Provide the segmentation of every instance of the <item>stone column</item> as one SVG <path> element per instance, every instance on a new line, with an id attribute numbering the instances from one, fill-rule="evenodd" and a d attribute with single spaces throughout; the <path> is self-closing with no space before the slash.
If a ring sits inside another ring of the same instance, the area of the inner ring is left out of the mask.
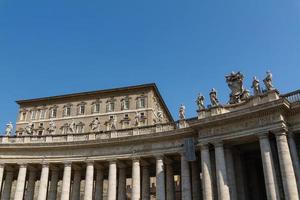
<path id="1" fill-rule="evenodd" d="M 70 191 L 71 175 L 71 163 L 65 163 L 64 165 L 64 169 L 62 185 L 61 198 L 61 200 L 69 200 L 70 196 Z"/>
<path id="2" fill-rule="evenodd" d="M 119 164 L 119 171 L 118 188 L 118 200 L 126 200 L 126 170 L 125 165 Z"/>
<path id="3" fill-rule="evenodd" d="M 237 196 L 238 200 L 245 200 L 247 199 L 246 194 L 247 196 L 247 192 L 245 184 L 245 177 L 244 168 L 244 164 L 242 160 L 240 152 L 235 152 L 234 155 L 235 167 L 234 167 L 236 174 L 236 178 L 237 192 Z"/>
<path id="4" fill-rule="evenodd" d="M 0 193 L 2 190 L 2 185 L 3 181 L 4 169 L 5 165 L 1 163 L 0 164 Z"/>
<path id="5" fill-rule="evenodd" d="M 27 164 L 20 164 L 19 168 L 19 172 L 18 175 L 16 188 L 14 196 L 14 200 L 23 200 L 25 185 L 26 180 Z"/>
<path id="6" fill-rule="evenodd" d="M 94 173 L 94 162 L 88 161 L 90 162 L 87 162 L 86 170 L 85 187 L 84 196 L 84 200 L 92 200 L 93 198 L 93 189 Z"/>
<path id="7" fill-rule="evenodd" d="M 148 165 L 143 165 L 142 168 L 142 200 L 150 200 L 150 180 L 149 169 Z"/>
<path id="8" fill-rule="evenodd" d="M 25 200 L 33 200 L 34 194 L 35 185 L 36 179 L 36 169 L 29 169 L 29 176 L 27 186 L 27 190 L 25 196 Z"/>
<path id="9" fill-rule="evenodd" d="M 1 199 L 2 200 L 10 200 L 11 189 L 13 180 L 13 174 L 14 174 L 12 170 L 10 168 L 10 170 L 6 172 L 4 187 L 2 192 Z"/>
<path id="10" fill-rule="evenodd" d="M 290 150 L 291 155 L 293 163 L 294 170 L 296 178 L 297 183 L 298 193 L 300 192 L 300 168 L 299 157 L 298 153 L 297 148 L 294 137 L 294 133 L 290 132 L 288 134 L 288 139 Z"/>
<path id="11" fill-rule="evenodd" d="M 216 169 L 217 180 L 218 192 L 218 198 L 221 200 L 230 200 L 230 195 L 229 191 L 227 175 L 225 159 L 223 145 L 222 141 L 214 144 L 215 148 Z"/>
<path id="12" fill-rule="evenodd" d="M 135 200 L 140 200 L 141 197 L 140 192 L 140 162 L 138 158 L 134 158 L 132 162 L 132 198 L 130 199 Z"/>
<path id="13" fill-rule="evenodd" d="M 52 168 L 51 171 L 51 177 L 50 186 L 48 194 L 48 196 L 47 200 L 56 200 L 57 192 L 57 187 L 59 175 L 59 169 L 57 168 Z"/>
<path id="14" fill-rule="evenodd" d="M 158 200 L 165 200 L 165 178 L 164 169 L 163 156 L 157 156 L 156 159 L 156 196 Z"/>
<path id="15" fill-rule="evenodd" d="M 44 163 L 42 166 L 42 168 L 40 182 L 38 196 L 37 200 L 46 200 L 47 196 L 48 181 L 49 171 L 49 165 L 48 163 Z"/>
<path id="16" fill-rule="evenodd" d="M 172 162 L 168 162 L 167 164 L 166 162 L 166 199 L 169 200 L 174 200 L 175 198 L 175 192 L 174 177 L 174 173 L 173 169 Z"/>
<path id="17" fill-rule="evenodd" d="M 201 158 L 202 176 L 202 181 L 203 195 L 203 199 L 206 200 L 211 200 L 213 199 L 212 186 L 212 179 L 211 166 L 210 157 L 209 148 L 207 144 L 203 144 L 205 145 L 201 145 Z"/>
<path id="18" fill-rule="evenodd" d="M 228 178 L 228 182 L 230 194 L 231 200 L 237 200 L 237 196 L 236 179 L 235 174 L 234 163 L 233 159 L 232 150 L 230 148 L 226 148 L 225 151 L 226 162 Z"/>
<path id="19" fill-rule="evenodd" d="M 95 192 L 95 200 L 102 200 L 103 196 L 103 170 L 102 166 L 98 165 L 96 167 L 96 175 Z"/>
<path id="20" fill-rule="evenodd" d="M 116 196 L 117 196 L 116 192 L 117 186 L 117 166 L 116 161 L 110 161 L 109 165 L 109 169 L 108 186 L 108 200 L 116 200 Z"/>
<path id="21" fill-rule="evenodd" d="M 186 159 L 184 155 L 181 155 L 181 191 L 182 199 L 188 200 L 192 200 L 192 193 L 191 189 L 190 176 L 189 163 Z"/>
<path id="22" fill-rule="evenodd" d="M 81 175 L 81 168 L 77 167 L 79 168 L 74 168 L 74 176 L 72 189 L 71 200 L 80 200 L 80 191 Z"/>
<path id="23" fill-rule="evenodd" d="M 198 163 L 197 161 L 193 161 L 195 162 L 191 162 L 192 185 L 192 199 L 195 200 L 199 200 L 201 195 L 201 190 L 200 192 L 201 187 L 200 180 L 200 174 L 199 170 Z"/>
<path id="24" fill-rule="evenodd" d="M 287 134 L 283 131 L 275 133 L 275 134 L 277 145 L 279 162 L 280 164 L 281 173 L 283 185 L 284 190 L 285 198 L 291 200 L 297 200 L 299 199 L 296 181 L 295 175 L 292 162 L 291 155 L 290 153 L 287 139 L 286 135 Z"/>
<path id="25" fill-rule="evenodd" d="M 275 171 L 273 158 L 270 145 L 269 139 L 267 134 L 260 134 L 259 136 L 259 140 L 261 153 L 263 168 L 265 182 L 267 197 L 268 200 L 275 200 L 279 199 L 278 188 L 277 182 L 276 179 L 276 175 Z"/>

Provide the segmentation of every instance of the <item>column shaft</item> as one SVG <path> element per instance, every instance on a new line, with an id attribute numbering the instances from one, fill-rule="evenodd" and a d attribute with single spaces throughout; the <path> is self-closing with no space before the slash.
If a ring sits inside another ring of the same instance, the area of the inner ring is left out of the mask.
<path id="1" fill-rule="evenodd" d="M 34 194 L 35 185 L 36 179 L 36 170 L 32 169 L 29 172 L 29 176 L 27 186 L 27 190 L 25 196 L 25 200 L 33 200 Z"/>
<path id="2" fill-rule="evenodd" d="M 6 173 L 4 186 L 3 191 L 1 196 L 1 200 L 9 200 L 10 198 L 11 190 L 13 179 L 13 171 L 7 171 Z"/>
<path id="3" fill-rule="evenodd" d="M 75 169 L 74 172 L 74 176 L 72 190 L 71 199 L 74 200 L 79 200 L 80 198 L 80 191 L 81 175 L 81 169 Z"/>
<path id="4" fill-rule="evenodd" d="M 219 200 L 230 200 L 230 196 L 228 184 L 227 174 L 225 160 L 223 145 L 222 143 L 218 143 L 216 144 L 215 145 L 215 149 L 216 167 L 217 182 L 218 190 L 218 196 Z"/>
<path id="5" fill-rule="evenodd" d="M 51 177 L 50 186 L 48 194 L 48 200 L 56 200 L 57 192 L 57 187 L 59 175 L 59 173 L 58 169 L 52 169 L 51 172 Z"/>
<path id="6" fill-rule="evenodd" d="M 230 194 L 231 200 L 237 200 L 237 196 L 236 179 L 235 174 L 234 163 L 233 159 L 232 150 L 228 148 L 226 149 L 225 150 L 226 163 L 228 178 L 228 182 Z"/>
<path id="7" fill-rule="evenodd" d="M 156 195 L 158 200 L 165 200 L 165 180 L 164 167 L 163 158 L 164 157 L 160 156 L 156 158 Z"/>
<path id="8" fill-rule="evenodd" d="M 63 179 L 62 183 L 61 200 L 69 200 L 70 196 L 70 191 L 71 175 L 71 163 L 65 163 L 64 168 Z"/>
<path id="9" fill-rule="evenodd" d="M 126 200 L 126 168 L 122 166 L 122 167 L 119 168 L 119 173 L 118 188 L 118 200 Z"/>
<path id="10" fill-rule="evenodd" d="M 206 200 L 211 200 L 213 199 L 212 186 L 212 177 L 211 168 L 210 155 L 208 145 L 202 145 L 201 148 L 201 158 L 202 176 L 202 181 L 203 195 L 203 199 Z"/>
<path id="11" fill-rule="evenodd" d="M 198 164 L 198 162 L 196 161 L 192 162 L 191 163 L 192 185 L 192 196 L 193 200 L 199 200 L 201 195 L 201 190 L 200 192 L 201 187 L 200 180 L 200 174 Z"/>
<path id="12" fill-rule="evenodd" d="M 19 171 L 18 175 L 16 188 L 14 196 L 14 200 L 22 200 L 24 195 L 25 183 L 26 179 L 27 165 L 25 164 L 21 164 L 19 168 Z"/>
<path id="13" fill-rule="evenodd" d="M 192 200 L 192 195 L 190 179 L 189 163 L 186 159 L 184 155 L 182 155 L 181 158 L 181 191 L 182 199 L 188 200 Z"/>
<path id="14" fill-rule="evenodd" d="M 3 177 L 4 173 L 4 166 L 5 168 L 4 164 L 1 163 L 0 166 L 0 194 L 2 190 Z"/>
<path id="15" fill-rule="evenodd" d="M 47 164 L 43 164 L 41 173 L 40 184 L 39 188 L 38 197 L 37 199 L 40 200 L 46 200 L 47 196 L 48 181 L 49 171 L 49 165 Z"/>
<path id="16" fill-rule="evenodd" d="M 267 135 L 265 134 L 260 136 L 259 135 L 259 140 L 261 152 L 262 161 L 264 174 L 265 182 L 267 197 L 268 200 L 275 200 L 279 199 L 278 188 L 275 171 L 273 158 L 270 145 L 269 139 Z"/>
<path id="17" fill-rule="evenodd" d="M 101 167 L 98 167 L 96 172 L 96 176 L 95 191 L 95 200 L 102 200 L 103 198 L 103 171 Z"/>
<path id="18" fill-rule="evenodd" d="M 147 167 L 146 165 L 142 167 L 142 200 L 150 200 L 150 178 L 148 165 Z"/>
<path id="19" fill-rule="evenodd" d="M 138 159 L 133 159 L 132 166 L 132 200 L 140 200 L 140 163 Z"/>
<path id="20" fill-rule="evenodd" d="M 108 200 L 116 200 L 116 196 L 117 196 L 116 192 L 117 186 L 117 168 L 116 161 L 111 161 L 109 164 L 109 175 L 108 180 L 109 178 L 108 183 L 109 181 L 108 186 Z"/>
<path id="21" fill-rule="evenodd" d="M 172 163 L 168 163 L 167 165 L 166 163 L 166 196 L 167 200 L 174 200 L 175 198 L 175 192 L 174 177 L 174 173 Z"/>
<path id="22" fill-rule="evenodd" d="M 298 193 L 300 192 L 300 166 L 299 157 L 298 153 L 297 148 L 294 137 L 294 133 L 290 132 L 288 135 L 288 139 L 290 150 L 291 155 L 293 163 L 294 170 L 296 178 L 297 183 Z"/>
<path id="23" fill-rule="evenodd" d="M 286 135 L 284 131 L 279 133 L 275 134 L 276 138 L 278 153 L 279 160 L 283 185 L 284 190 L 285 198 L 291 200 L 297 200 L 299 199 L 296 181 L 295 175 L 292 162 L 291 155 L 290 153 Z"/>
<path id="24" fill-rule="evenodd" d="M 94 164 L 93 162 L 89 162 L 87 163 L 86 172 L 85 187 L 84 196 L 84 200 L 92 200 L 93 198 L 93 183 L 94 179 L 93 181 L 94 175 Z"/>

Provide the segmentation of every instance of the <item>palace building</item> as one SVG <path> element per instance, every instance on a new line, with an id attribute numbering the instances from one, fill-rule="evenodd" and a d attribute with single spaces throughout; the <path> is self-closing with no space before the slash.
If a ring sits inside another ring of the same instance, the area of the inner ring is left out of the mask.
<path id="1" fill-rule="evenodd" d="M 17 101 L 19 109 L 16 125 L 8 122 L 5 134 L 0 136 L 0 200 L 7 200 L 160 200 L 299 200 L 300 180 L 299 146 L 300 142 L 300 90 L 281 95 L 272 84 L 272 74 L 268 72 L 262 83 L 254 76 L 252 84 L 252 91 L 247 90 L 243 85 L 244 75 L 239 72 L 232 72 L 224 78 L 231 92 L 227 103 L 220 103 L 216 89 L 212 89 L 206 100 L 200 93 L 196 100 L 198 108 L 194 118 L 185 118 L 185 105 L 179 107 L 179 119 L 174 121 L 156 85 L 150 84 L 33 99 Z"/>

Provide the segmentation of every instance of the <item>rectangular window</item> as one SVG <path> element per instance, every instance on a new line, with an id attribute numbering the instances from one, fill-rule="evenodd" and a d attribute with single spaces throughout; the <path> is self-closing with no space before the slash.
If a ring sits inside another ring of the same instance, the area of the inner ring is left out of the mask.
<path id="1" fill-rule="evenodd" d="M 57 114 L 57 108 L 52 108 L 50 114 L 50 118 L 56 118 Z"/>
<path id="2" fill-rule="evenodd" d="M 65 117 L 71 116 L 71 107 L 65 107 L 64 114 Z"/>
<path id="3" fill-rule="evenodd" d="M 41 119 L 45 119 L 46 110 L 40 110 L 40 114 L 39 118 Z"/>
<path id="4" fill-rule="evenodd" d="M 20 115 L 20 121 L 24 121 L 26 118 L 26 112 L 21 112 Z"/>
<path id="5" fill-rule="evenodd" d="M 35 120 L 36 118 L 36 112 L 37 114 L 36 110 L 32 110 L 31 113 L 31 120 Z"/>
<path id="6" fill-rule="evenodd" d="M 108 102 L 107 107 L 107 112 L 113 112 L 114 110 L 114 106 L 115 108 L 114 102 Z"/>
<path id="7" fill-rule="evenodd" d="M 94 106 L 93 113 L 99 113 L 100 111 L 100 103 L 95 103 Z"/>
<path id="8" fill-rule="evenodd" d="M 84 105 L 80 105 L 79 108 L 79 113 L 77 114 L 81 115 L 84 115 L 85 113 L 85 106 Z"/>
<path id="9" fill-rule="evenodd" d="M 145 108 L 145 98 L 140 98 L 139 108 L 140 107 L 141 108 Z"/>

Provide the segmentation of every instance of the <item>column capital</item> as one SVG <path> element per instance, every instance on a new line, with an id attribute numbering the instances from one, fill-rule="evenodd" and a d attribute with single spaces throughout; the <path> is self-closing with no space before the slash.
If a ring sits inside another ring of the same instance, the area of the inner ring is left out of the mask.
<path id="1" fill-rule="evenodd" d="M 269 132 L 259 132 L 261 133 L 257 133 L 256 136 L 260 139 L 264 139 L 269 138 Z"/>
<path id="2" fill-rule="evenodd" d="M 274 137 L 282 136 L 286 136 L 287 134 L 288 133 L 284 130 L 275 130 L 277 131 L 272 131 L 272 133 L 276 136 Z"/>
<path id="3" fill-rule="evenodd" d="M 110 159 L 109 161 L 108 159 L 109 164 L 117 164 L 117 159 Z"/>
<path id="4" fill-rule="evenodd" d="M 215 148 L 219 147 L 223 147 L 224 146 L 224 142 L 222 141 L 215 141 L 211 143 L 213 144 Z"/>
<path id="5" fill-rule="evenodd" d="M 41 163 L 42 167 L 49 167 L 49 162 L 42 161 L 44 162 Z"/>
<path id="6" fill-rule="evenodd" d="M 85 162 L 87 166 L 92 165 L 94 165 L 94 160 L 86 160 Z"/>
<path id="7" fill-rule="evenodd" d="M 208 150 L 209 148 L 209 143 L 200 143 L 199 146 L 200 146 L 200 150 Z"/>
<path id="8" fill-rule="evenodd" d="M 163 160 L 164 158 L 164 154 L 157 154 L 153 156 L 157 159 L 155 160 Z"/>
<path id="9" fill-rule="evenodd" d="M 24 162 L 22 162 L 18 163 L 18 164 L 20 168 L 22 167 L 23 168 L 27 167 L 28 164 Z"/>
<path id="10" fill-rule="evenodd" d="M 71 167 L 72 166 L 72 162 L 70 161 L 65 161 L 64 163 L 63 161 L 64 167 Z"/>

